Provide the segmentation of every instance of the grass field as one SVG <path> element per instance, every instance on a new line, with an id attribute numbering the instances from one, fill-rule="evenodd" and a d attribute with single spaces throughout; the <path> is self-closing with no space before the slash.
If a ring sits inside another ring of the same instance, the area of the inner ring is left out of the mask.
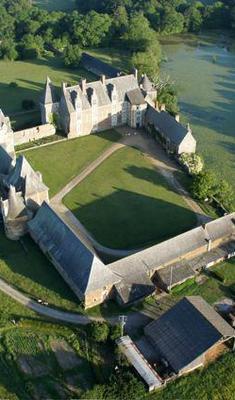
<path id="1" fill-rule="evenodd" d="M 45 184 L 50 188 L 50 196 L 55 195 L 60 190 L 84 169 L 89 163 L 93 161 L 103 152 L 116 141 L 121 137 L 116 131 L 108 131 L 95 135 L 91 135 L 72 140 L 51 145 L 37 149 L 24 152 L 22 152 L 35 170 L 41 171 Z"/>
<path id="2" fill-rule="evenodd" d="M 234 398 L 235 384 L 235 377 L 234 373 L 235 363 L 235 358 L 232 352 L 226 354 L 214 363 L 199 371 L 195 372 L 176 381 L 171 383 L 163 390 L 154 394 L 147 396 L 147 400 L 200 400 L 231 400 Z"/>
<path id="3" fill-rule="evenodd" d="M 78 83 L 82 76 L 90 80 L 94 79 L 93 75 L 82 69 L 78 69 L 74 70 L 65 68 L 61 59 L 54 57 L 50 58 L 26 62 L 20 61 L 12 62 L 4 61 L 0 61 L 0 96 L 1 102 L 0 106 L 7 115 L 11 116 L 15 129 L 19 129 L 26 124 L 36 125 L 40 120 L 40 116 L 39 112 L 27 113 L 20 114 L 22 111 L 21 104 L 23 99 L 30 99 L 34 100 L 38 108 L 40 99 L 45 83 L 47 75 L 49 76 L 53 82 L 54 85 L 59 89 L 61 86 L 62 81 L 69 83 Z M 18 86 L 14 87 L 8 86 L 12 82 L 16 82 Z"/>
<path id="4" fill-rule="evenodd" d="M 189 210 L 181 197 L 171 189 L 165 180 L 140 151 L 132 148 L 125 148 L 117 152 L 107 160 L 83 182 L 65 197 L 64 202 L 101 244 L 115 248 L 126 248 L 139 247 L 149 243 L 158 242 L 191 228 L 196 223 L 194 213 Z"/>

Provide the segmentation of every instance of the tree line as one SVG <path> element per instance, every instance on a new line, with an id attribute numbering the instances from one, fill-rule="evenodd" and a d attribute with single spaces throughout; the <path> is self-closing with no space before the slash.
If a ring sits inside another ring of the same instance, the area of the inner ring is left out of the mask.
<path id="1" fill-rule="evenodd" d="M 204 28 L 226 28 L 235 29 L 235 0 L 224 0 L 210 5 L 206 5 L 198 1 L 174 0 L 77 0 L 77 8 L 72 12 L 49 12 L 32 5 L 30 0 L 0 0 L 0 58 L 9 60 L 38 58 L 53 53 L 63 54 L 65 64 L 75 67 L 79 64 L 82 49 L 110 46 L 120 47 L 130 51 L 131 64 L 152 76 L 156 73 L 161 59 L 161 49 L 157 38 L 158 34 L 170 34 L 186 32 L 197 32 Z"/>

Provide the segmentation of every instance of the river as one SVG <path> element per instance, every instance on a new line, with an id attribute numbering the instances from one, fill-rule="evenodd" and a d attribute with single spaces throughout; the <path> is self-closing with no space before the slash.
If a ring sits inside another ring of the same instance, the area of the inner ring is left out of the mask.
<path id="1" fill-rule="evenodd" d="M 185 35 L 172 38 L 168 37 L 161 40 L 162 46 L 166 61 L 162 63 L 161 70 L 163 74 L 169 74 L 177 86 L 182 117 L 182 121 L 190 123 L 194 134 L 198 142 L 198 152 L 202 154 L 206 162 L 207 166 L 215 170 L 233 184 L 235 189 L 235 41 L 220 33 L 215 34 L 205 34 L 197 36 L 193 35 Z"/>

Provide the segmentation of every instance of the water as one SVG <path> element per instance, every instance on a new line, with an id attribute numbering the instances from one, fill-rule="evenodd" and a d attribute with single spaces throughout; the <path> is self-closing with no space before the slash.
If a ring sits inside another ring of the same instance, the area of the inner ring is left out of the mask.
<path id="1" fill-rule="evenodd" d="M 187 35 L 179 36 L 175 38 L 168 37 L 162 41 L 163 50 L 166 57 L 166 62 L 163 61 L 161 70 L 166 74 L 170 74 L 177 86 L 182 116 L 182 122 L 190 122 L 194 134 L 198 142 L 198 152 L 202 154 L 206 162 L 207 166 L 215 170 L 220 175 L 226 178 L 235 187 L 235 41 L 224 35 L 218 33 L 216 34 L 206 34 L 199 36 Z"/>

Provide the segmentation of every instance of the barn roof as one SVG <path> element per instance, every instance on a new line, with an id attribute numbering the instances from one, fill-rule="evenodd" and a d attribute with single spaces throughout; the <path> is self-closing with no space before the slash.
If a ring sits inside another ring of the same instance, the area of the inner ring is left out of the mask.
<path id="1" fill-rule="evenodd" d="M 84 68 L 92 72 L 96 75 L 98 76 L 103 75 L 105 75 L 110 78 L 113 78 L 121 74 L 121 70 L 118 69 L 104 62 L 99 59 L 88 54 L 84 52 L 83 54 L 82 52 L 81 64 Z"/>
<path id="2" fill-rule="evenodd" d="M 86 247 L 79 236 L 67 225 L 50 205 L 44 202 L 33 220 L 29 222 L 29 231 L 36 243 L 38 243 L 43 252 L 49 255 L 58 271 L 79 297 L 82 301 L 83 295 L 93 292 L 106 286 L 111 285 L 119 281 L 119 280 L 102 262 L 91 250 Z"/>
<path id="3" fill-rule="evenodd" d="M 146 326 L 145 332 L 160 353 L 169 363 L 176 373 L 186 367 L 196 359 L 202 355 L 221 339 L 225 339 L 235 336 L 235 331 L 204 299 L 199 296 L 193 296 L 184 298 L 158 319 Z"/>
<path id="4" fill-rule="evenodd" d="M 170 141 L 176 145 L 180 145 L 188 133 L 190 131 L 180 123 L 176 121 L 176 119 L 167 112 L 165 111 L 159 111 L 149 105 L 146 115 L 146 122 L 150 124 L 154 125 L 155 129 L 159 131 L 165 135 Z"/>

